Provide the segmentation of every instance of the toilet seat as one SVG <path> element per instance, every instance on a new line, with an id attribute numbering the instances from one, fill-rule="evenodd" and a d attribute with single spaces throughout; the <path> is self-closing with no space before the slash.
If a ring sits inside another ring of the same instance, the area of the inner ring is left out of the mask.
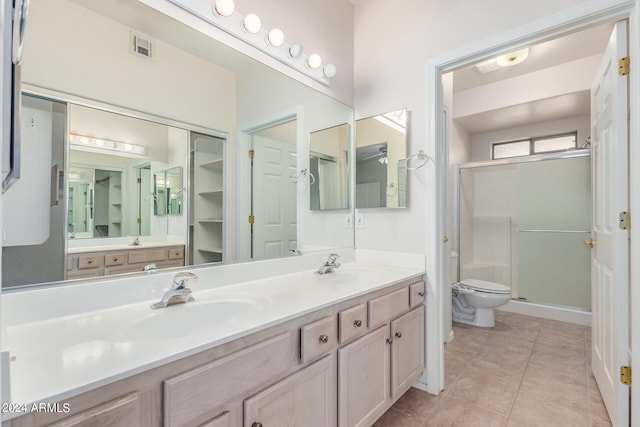
<path id="1" fill-rule="evenodd" d="M 511 289 L 504 285 L 492 282 L 482 280 L 472 279 L 466 279 L 454 285 L 454 289 L 463 290 L 468 290 L 492 294 L 506 294 L 511 293 Z"/>

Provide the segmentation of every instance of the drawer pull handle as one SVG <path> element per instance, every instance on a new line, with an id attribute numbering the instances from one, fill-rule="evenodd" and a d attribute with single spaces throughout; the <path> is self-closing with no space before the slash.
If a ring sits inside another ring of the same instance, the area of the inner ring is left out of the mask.
<path id="1" fill-rule="evenodd" d="M 425 292 L 423 291 L 419 292 L 418 291 L 418 296 L 423 297 L 425 296 Z"/>
<path id="2" fill-rule="evenodd" d="M 398 332 L 395 333 L 395 335 L 399 340 L 402 336 L 402 333 L 398 331 Z"/>
<path id="3" fill-rule="evenodd" d="M 393 341 L 393 339 L 391 338 L 386 338 L 386 342 L 387 344 L 391 344 Z"/>
<path id="4" fill-rule="evenodd" d="M 362 326 L 362 321 L 360 320 L 355 320 L 354 322 L 354 326 L 358 327 L 358 328 Z"/>
<path id="5" fill-rule="evenodd" d="M 114 257 L 114 262 L 117 262 L 118 260 L 117 256 L 115 259 Z"/>
<path id="6" fill-rule="evenodd" d="M 323 343 L 327 343 L 329 339 L 329 337 L 328 336 L 323 334 L 324 335 L 320 335 L 319 340 L 319 341 Z"/>
<path id="7" fill-rule="evenodd" d="M 92 264 L 94 262 L 90 260 L 89 259 L 88 264 Z"/>
<path id="8" fill-rule="evenodd" d="M 263 427 L 263 424 L 260 422 L 253 422 L 251 426 L 252 427 Z"/>

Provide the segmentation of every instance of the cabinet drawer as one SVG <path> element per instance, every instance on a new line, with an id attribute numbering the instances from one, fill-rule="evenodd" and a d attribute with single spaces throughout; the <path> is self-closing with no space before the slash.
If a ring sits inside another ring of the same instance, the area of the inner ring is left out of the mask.
<path id="1" fill-rule="evenodd" d="M 173 260 L 179 259 L 183 259 L 184 257 L 184 248 L 185 247 L 181 246 L 179 247 L 175 247 L 169 248 L 169 254 L 168 259 Z"/>
<path id="2" fill-rule="evenodd" d="M 105 266 L 112 266 L 123 265 L 125 260 L 125 254 L 123 253 L 115 253 L 113 254 L 109 254 L 105 255 Z"/>
<path id="3" fill-rule="evenodd" d="M 99 268 L 104 266 L 103 262 L 105 258 L 101 255 L 80 255 L 78 258 L 78 269 L 86 269 Z"/>
<path id="4" fill-rule="evenodd" d="M 423 281 L 410 285 L 410 303 L 411 309 L 423 303 L 425 299 L 425 285 Z"/>
<path id="5" fill-rule="evenodd" d="M 389 320 L 399 315 L 408 310 L 409 306 L 409 288 L 405 287 L 386 295 L 373 299 L 368 302 L 369 306 L 369 327 L 372 328 Z"/>
<path id="6" fill-rule="evenodd" d="M 337 328 L 335 316 L 330 316 L 304 326 L 301 329 L 301 357 L 303 364 L 322 355 L 334 348 L 337 343 Z"/>
<path id="7" fill-rule="evenodd" d="M 361 304 L 342 311 L 339 314 L 339 338 L 341 343 L 344 343 L 354 338 L 364 334 L 367 331 L 366 324 L 367 317 L 366 304 Z"/>
<path id="8" fill-rule="evenodd" d="M 138 263 L 142 263 L 156 261 L 161 261 L 167 259 L 167 249 L 156 249 L 152 250 L 139 250 L 133 251 L 129 253 L 128 262 L 131 264 Z"/>
<path id="9" fill-rule="evenodd" d="M 100 405 L 58 422 L 51 424 L 46 424 L 50 427 L 73 427 L 96 426 L 118 425 L 127 426 L 142 425 L 144 419 L 141 407 L 141 401 L 139 393 L 133 393 Z"/>
<path id="10" fill-rule="evenodd" d="M 259 389 L 264 386 L 264 382 L 277 377 L 285 372 L 291 364 L 291 334 L 287 332 L 251 346 L 232 354 L 164 381 L 164 389 L 165 427 L 188 425 L 195 420 L 219 414 L 219 404 L 247 394 L 252 390 Z"/>

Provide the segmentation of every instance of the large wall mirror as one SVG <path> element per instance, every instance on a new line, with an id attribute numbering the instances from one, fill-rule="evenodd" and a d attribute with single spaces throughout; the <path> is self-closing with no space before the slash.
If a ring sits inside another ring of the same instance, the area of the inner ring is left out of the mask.
<path id="1" fill-rule="evenodd" d="M 130 249 L 135 239 L 141 246 L 185 245 L 184 263 L 234 262 L 288 255 L 291 249 L 304 252 L 354 246 L 353 230 L 344 227 L 344 208 L 352 205 L 346 190 L 328 211 L 310 210 L 312 191 L 309 181 L 293 183 L 295 176 L 312 165 L 314 155 L 326 154 L 312 143 L 313 136 L 330 128 L 346 132 L 332 158 L 339 166 L 334 182 L 347 188 L 353 172 L 349 129 L 353 124 L 353 109 L 238 52 L 206 35 L 201 21 L 182 17 L 191 27 L 135 0 L 109 1 L 93 0 L 31 0 L 22 67 L 24 97 L 23 128 L 26 139 L 33 133 L 36 150 L 25 150 L 24 164 L 36 164 L 28 155 L 39 153 L 38 168 L 47 201 L 39 204 L 37 222 L 46 222 L 46 226 L 31 227 L 39 234 L 29 240 L 19 234 L 5 240 L 3 251 L 3 287 L 68 280 L 66 254 L 77 254 L 87 250 Z M 255 130 L 284 119 L 296 121 L 293 146 L 296 157 L 287 156 L 286 174 L 281 178 L 295 199 L 289 234 L 293 228 L 293 236 L 279 236 L 285 250 L 264 252 L 260 257 L 248 250 L 255 242 L 250 240 L 251 168 L 248 152 L 258 144 Z M 7 218 L 9 210 L 17 210 L 30 189 L 17 185 L 3 196 L 13 200 L 2 205 Z M 150 43 L 150 57 L 138 54 L 131 48 L 134 38 Z M 36 276 L 28 275 L 34 259 L 47 259 L 48 267 Z"/>
<path id="2" fill-rule="evenodd" d="M 356 121 L 356 208 L 406 208 L 407 144 L 406 134 L 407 124 L 407 110 L 404 109 Z"/>
<path id="3" fill-rule="evenodd" d="M 350 139 L 349 124 L 345 123 L 328 129 L 312 132 L 310 136 L 310 209 L 315 210 L 346 209 L 350 208 L 349 185 L 349 143 Z"/>

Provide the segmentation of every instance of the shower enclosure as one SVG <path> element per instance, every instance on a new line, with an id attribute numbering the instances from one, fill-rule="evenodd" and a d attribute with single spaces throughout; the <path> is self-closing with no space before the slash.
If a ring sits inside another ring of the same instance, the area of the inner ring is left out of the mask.
<path id="1" fill-rule="evenodd" d="M 459 248 L 460 255 L 458 273 L 461 280 L 471 278 L 492 281 L 509 286 L 512 290 L 512 298 L 539 303 L 572 307 L 587 310 L 591 310 L 590 249 L 584 242 L 590 238 L 591 216 L 590 156 L 588 149 L 552 155 L 534 156 L 460 165 L 459 170 L 458 206 Z"/>

